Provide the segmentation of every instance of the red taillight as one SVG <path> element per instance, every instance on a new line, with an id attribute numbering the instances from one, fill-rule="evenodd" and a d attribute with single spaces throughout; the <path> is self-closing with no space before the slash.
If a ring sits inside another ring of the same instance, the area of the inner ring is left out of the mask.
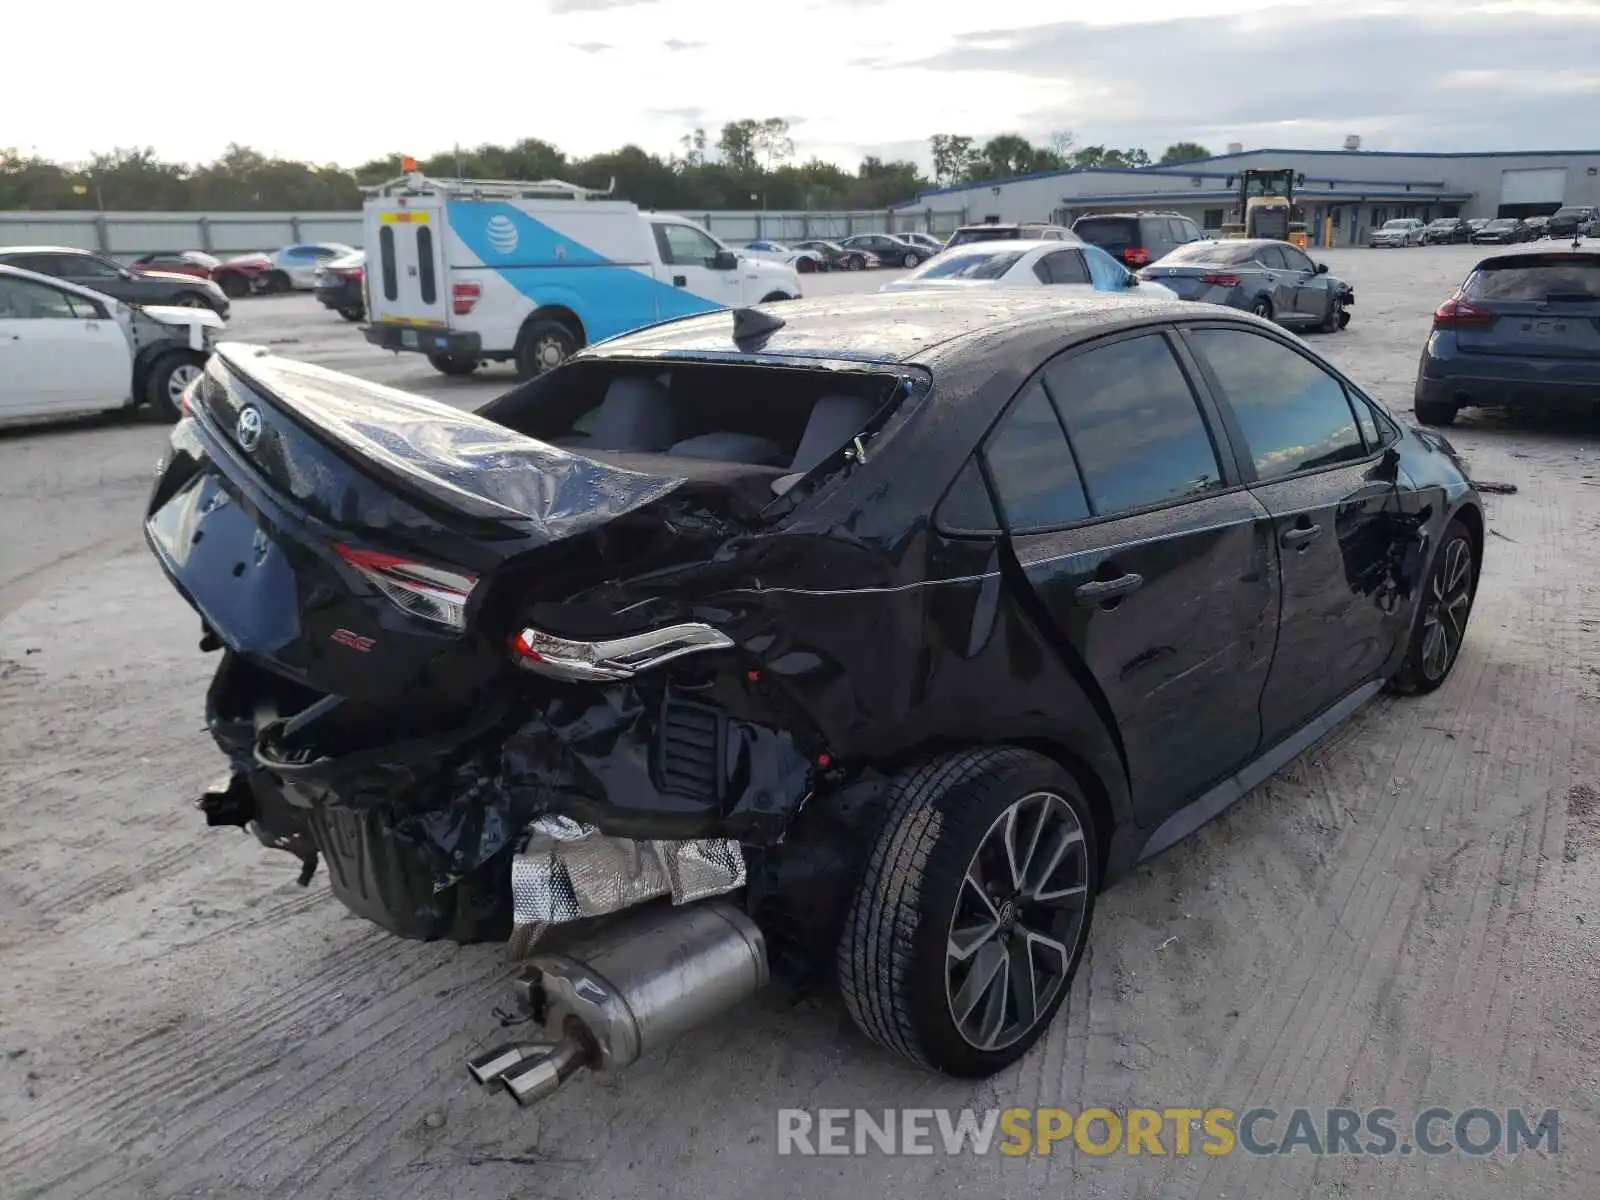
<path id="1" fill-rule="evenodd" d="M 364 268 L 358 267 L 353 268 L 338 268 L 334 269 L 334 274 L 340 278 L 351 281 L 358 282 L 362 281 L 364 277 Z"/>
<path id="2" fill-rule="evenodd" d="M 1129 247 L 1122 252 L 1125 263 L 1132 266 L 1141 266 L 1147 264 L 1151 261 L 1148 250 L 1142 247 Z"/>
<path id="3" fill-rule="evenodd" d="M 1201 282 L 1226 287 L 1233 287 L 1239 285 L 1241 277 L 1237 274 L 1208 272 L 1201 275 Z"/>
<path id="4" fill-rule="evenodd" d="M 482 286 L 479 282 L 457 282 L 452 285 L 452 307 L 455 315 L 466 315 L 472 311 L 481 296 Z"/>
<path id="5" fill-rule="evenodd" d="M 465 629 L 465 608 L 478 577 L 460 571 L 433 566 L 388 553 L 357 548 L 346 544 L 336 544 L 334 548 L 340 557 L 380 590 L 397 607 L 409 614 L 459 631 Z"/>
<path id="6" fill-rule="evenodd" d="M 1494 314 L 1459 297 L 1453 297 L 1442 304 L 1434 311 L 1433 322 L 1435 328 L 1485 324 L 1494 320 Z"/>

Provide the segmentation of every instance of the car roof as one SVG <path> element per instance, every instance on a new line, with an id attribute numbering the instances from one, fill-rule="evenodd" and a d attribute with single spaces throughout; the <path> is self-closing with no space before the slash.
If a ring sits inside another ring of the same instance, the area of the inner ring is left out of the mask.
<path id="1" fill-rule="evenodd" d="M 1138 211 L 1092 213 L 1081 216 L 1074 221 L 1074 225 L 1081 222 L 1104 218 L 1135 219 L 1142 217 L 1159 217 L 1163 218 L 1178 217 L 1184 217 L 1181 213 L 1171 210 L 1140 210 Z"/>
<path id="2" fill-rule="evenodd" d="M 1585 246 L 1577 248 L 1564 247 L 1545 250 L 1526 250 L 1508 254 L 1490 255 L 1480 260 L 1474 267 L 1474 271 L 1491 266 L 1498 269 L 1533 266 L 1575 261 L 1590 262 L 1600 265 L 1600 247 Z"/>
<path id="3" fill-rule="evenodd" d="M 1025 238 L 1003 239 L 991 239 L 964 243 L 947 249 L 938 257 L 941 262 L 947 257 L 968 256 L 988 254 L 1028 252 L 1043 248 L 1080 248 L 1085 244 L 1075 236 L 1070 241 L 1059 239 L 1033 239 Z"/>
<path id="4" fill-rule="evenodd" d="M 762 339 L 759 349 L 742 350 L 733 342 L 731 314 L 726 309 L 669 321 L 598 344 L 584 354 L 597 357 L 669 356 L 697 358 L 771 359 L 798 358 L 886 363 L 926 361 L 928 352 L 968 338 L 982 337 L 992 346 L 995 336 L 1045 326 L 1060 334 L 1092 330 L 1152 315 L 1168 320 L 1187 314 L 1214 320 L 1240 315 L 1208 305 L 1189 305 L 1084 291 L 1065 296 L 1046 288 L 985 288 L 838 295 L 790 301 L 760 311 L 784 318 L 785 324 Z"/>
<path id="5" fill-rule="evenodd" d="M 96 255 L 97 252 L 78 247 L 39 245 L 33 246 L 0 246 L 0 255 L 44 253 L 69 254 Z"/>
<path id="6" fill-rule="evenodd" d="M 111 304 L 118 303 L 114 298 L 89 288 L 52 276 L 0 262 L 0 274 L 43 284 L 56 289 L 65 291 Z M 8 252 L 10 248 L 0 248 L 0 255 Z"/>

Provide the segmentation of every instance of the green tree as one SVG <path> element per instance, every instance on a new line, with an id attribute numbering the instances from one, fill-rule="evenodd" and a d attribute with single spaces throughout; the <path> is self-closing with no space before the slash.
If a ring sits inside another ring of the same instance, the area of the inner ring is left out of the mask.
<path id="1" fill-rule="evenodd" d="M 762 168 L 770 172 L 775 165 L 781 165 L 794 154 L 794 143 L 790 134 L 788 122 L 782 118 L 774 117 L 762 120 L 756 128 L 753 137 L 753 148 L 759 156 Z"/>
<path id="2" fill-rule="evenodd" d="M 942 187 L 967 180 L 975 157 L 974 140 L 968 136 L 948 134 L 935 134 L 929 140 L 934 170 L 934 182 Z"/>
<path id="3" fill-rule="evenodd" d="M 1207 148 L 1197 143 L 1188 141 L 1181 141 L 1168 146 L 1159 159 L 1159 166 L 1210 157 L 1211 153 Z"/>
<path id="4" fill-rule="evenodd" d="M 762 122 L 747 118 L 726 123 L 723 128 L 717 144 L 725 163 L 735 171 L 748 172 L 757 169 L 757 139 Z"/>

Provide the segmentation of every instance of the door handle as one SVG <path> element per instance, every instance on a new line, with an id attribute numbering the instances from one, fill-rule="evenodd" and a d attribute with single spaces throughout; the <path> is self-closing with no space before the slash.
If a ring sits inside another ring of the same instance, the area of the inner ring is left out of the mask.
<path id="1" fill-rule="evenodd" d="M 1108 580 L 1094 580 L 1078 586 L 1073 592 L 1075 601 L 1082 606 L 1094 606 L 1126 595 L 1140 588 L 1144 581 L 1141 575 L 1134 573 L 1126 573 L 1117 578 Z"/>
<path id="2" fill-rule="evenodd" d="M 673 275 L 673 286 L 681 288 L 687 286 L 687 277 L 683 275 Z"/>
<path id="3" fill-rule="evenodd" d="M 1321 525 L 1310 525 L 1287 530 L 1280 536 L 1280 544 L 1286 548 L 1293 548 L 1302 547 L 1321 535 Z"/>

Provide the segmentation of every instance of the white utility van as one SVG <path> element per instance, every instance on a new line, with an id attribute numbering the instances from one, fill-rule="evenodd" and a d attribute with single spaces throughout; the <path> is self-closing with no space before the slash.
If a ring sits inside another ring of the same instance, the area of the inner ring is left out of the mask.
<path id="1" fill-rule="evenodd" d="M 794 269 L 736 253 L 691 221 L 673 215 L 643 212 L 630 202 L 602 199 L 591 190 L 554 180 L 534 183 L 430 179 L 414 172 L 373 190 L 364 206 L 368 341 L 388 349 L 420 352 L 443 374 L 468 375 L 483 361 L 513 361 L 523 379 L 548 371 L 584 345 L 663 320 L 724 307 L 740 307 L 801 296 Z"/>

